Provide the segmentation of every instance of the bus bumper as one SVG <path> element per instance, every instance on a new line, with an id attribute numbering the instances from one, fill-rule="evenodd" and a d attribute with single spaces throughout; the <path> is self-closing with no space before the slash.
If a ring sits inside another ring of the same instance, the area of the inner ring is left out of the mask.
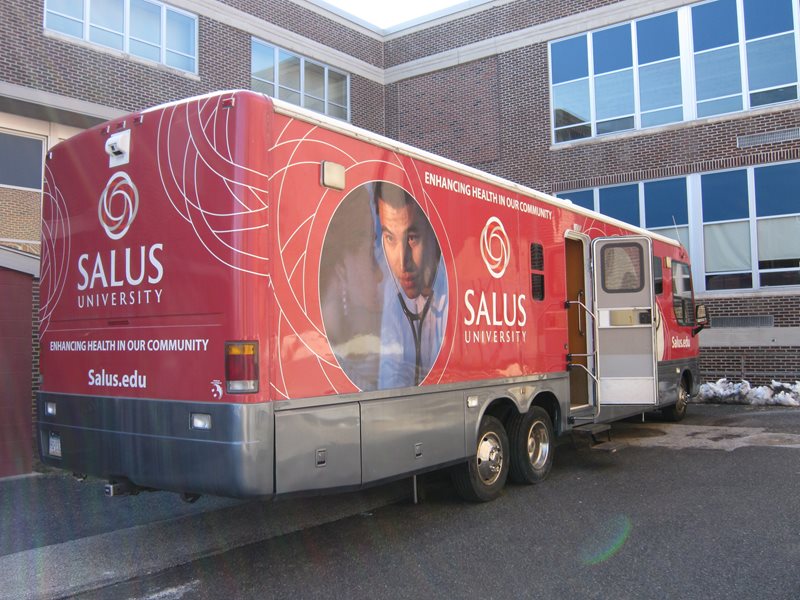
<path id="1" fill-rule="evenodd" d="M 240 498 L 269 497 L 274 494 L 274 423 L 272 403 L 239 404 L 154 400 L 130 398 L 85 396 L 40 392 L 37 401 L 37 440 L 40 457 L 44 464 L 70 471 L 105 479 L 127 481 L 136 486 L 192 494 L 208 494 Z M 193 428 L 193 416 L 208 415 L 199 420 L 210 422 L 210 429 Z"/>

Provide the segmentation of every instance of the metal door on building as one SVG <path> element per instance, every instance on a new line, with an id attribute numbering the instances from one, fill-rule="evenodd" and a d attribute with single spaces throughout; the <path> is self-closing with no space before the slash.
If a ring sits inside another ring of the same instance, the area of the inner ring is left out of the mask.
<path id="1" fill-rule="evenodd" d="M 654 324 L 653 313 L 652 253 L 651 242 L 648 238 L 637 236 L 595 239 L 592 246 L 596 276 L 594 282 L 595 314 L 595 334 L 597 358 L 597 375 L 600 402 L 605 405 L 651 405 L 656 403 L 657 393 Z"/>

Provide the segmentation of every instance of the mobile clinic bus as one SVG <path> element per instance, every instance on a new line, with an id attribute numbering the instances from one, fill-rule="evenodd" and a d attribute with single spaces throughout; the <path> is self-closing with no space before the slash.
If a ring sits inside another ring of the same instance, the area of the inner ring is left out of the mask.
<path id="1" fill-rule="evenodd" d="M 538 482 L 551 470 L 556 436 L 655 409 L 680 420 L 697 379 L 698 334 L 705 312 L 694 304 L 687 252 L 674 241 L 354 127 L 248 91 L 214 93 L 136 113 L 84 132 L 52 148 L 45 167 L 41 296 L 41 389 L 38 399 L 38 443 L 44 464 L 108 479 L 108 495 L 148 489 L 172 490 L 192 499 L 201 494 L 249 497 L 353 489 L 448 466 L 461 495 L 480 502 L 496 497 L 509 477 L 523 483 Z"/>

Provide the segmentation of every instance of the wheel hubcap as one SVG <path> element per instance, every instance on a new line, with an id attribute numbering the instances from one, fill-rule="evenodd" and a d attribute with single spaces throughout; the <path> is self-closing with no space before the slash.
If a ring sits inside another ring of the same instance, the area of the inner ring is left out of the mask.
<path id="1" fill-rule="evenodd" d="M 546 426 L 541 421 L 537 421 L 530 427 L 527 443 L 527 450 L 530 463 L 534 469 L 541 469 L 547 462 L 550 451 L 550 442 Z"/>
<path id="2" fill-rule="evenodd" d="M 477 465 L 478 473 L 482 481 L 487 485 L 491 485 L 495 483 L 499 477 L 503 466 L 503 455 L 502 446 L 498 435 L 493 432 L 487 432 L 481 439 L 478 444 L 477 451 Z"/>

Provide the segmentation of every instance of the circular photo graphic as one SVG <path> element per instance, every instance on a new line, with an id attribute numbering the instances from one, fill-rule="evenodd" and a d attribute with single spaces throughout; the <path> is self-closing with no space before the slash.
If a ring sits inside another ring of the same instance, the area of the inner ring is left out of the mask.
<path id="1" fill-rule="evenodd" d="M 399 186 L 386 182 L 370 182 L 355 189 L 345 197 L 333 215 L 323 243 L 319 279 L 322 316 L 327 337 L 340 367 L 361 391 L 419 385 L 427 376 L 440 350 L 446 325 L 448 301 L 447 278 L 438 241 L 428 218 L 414 198 Z"/>

